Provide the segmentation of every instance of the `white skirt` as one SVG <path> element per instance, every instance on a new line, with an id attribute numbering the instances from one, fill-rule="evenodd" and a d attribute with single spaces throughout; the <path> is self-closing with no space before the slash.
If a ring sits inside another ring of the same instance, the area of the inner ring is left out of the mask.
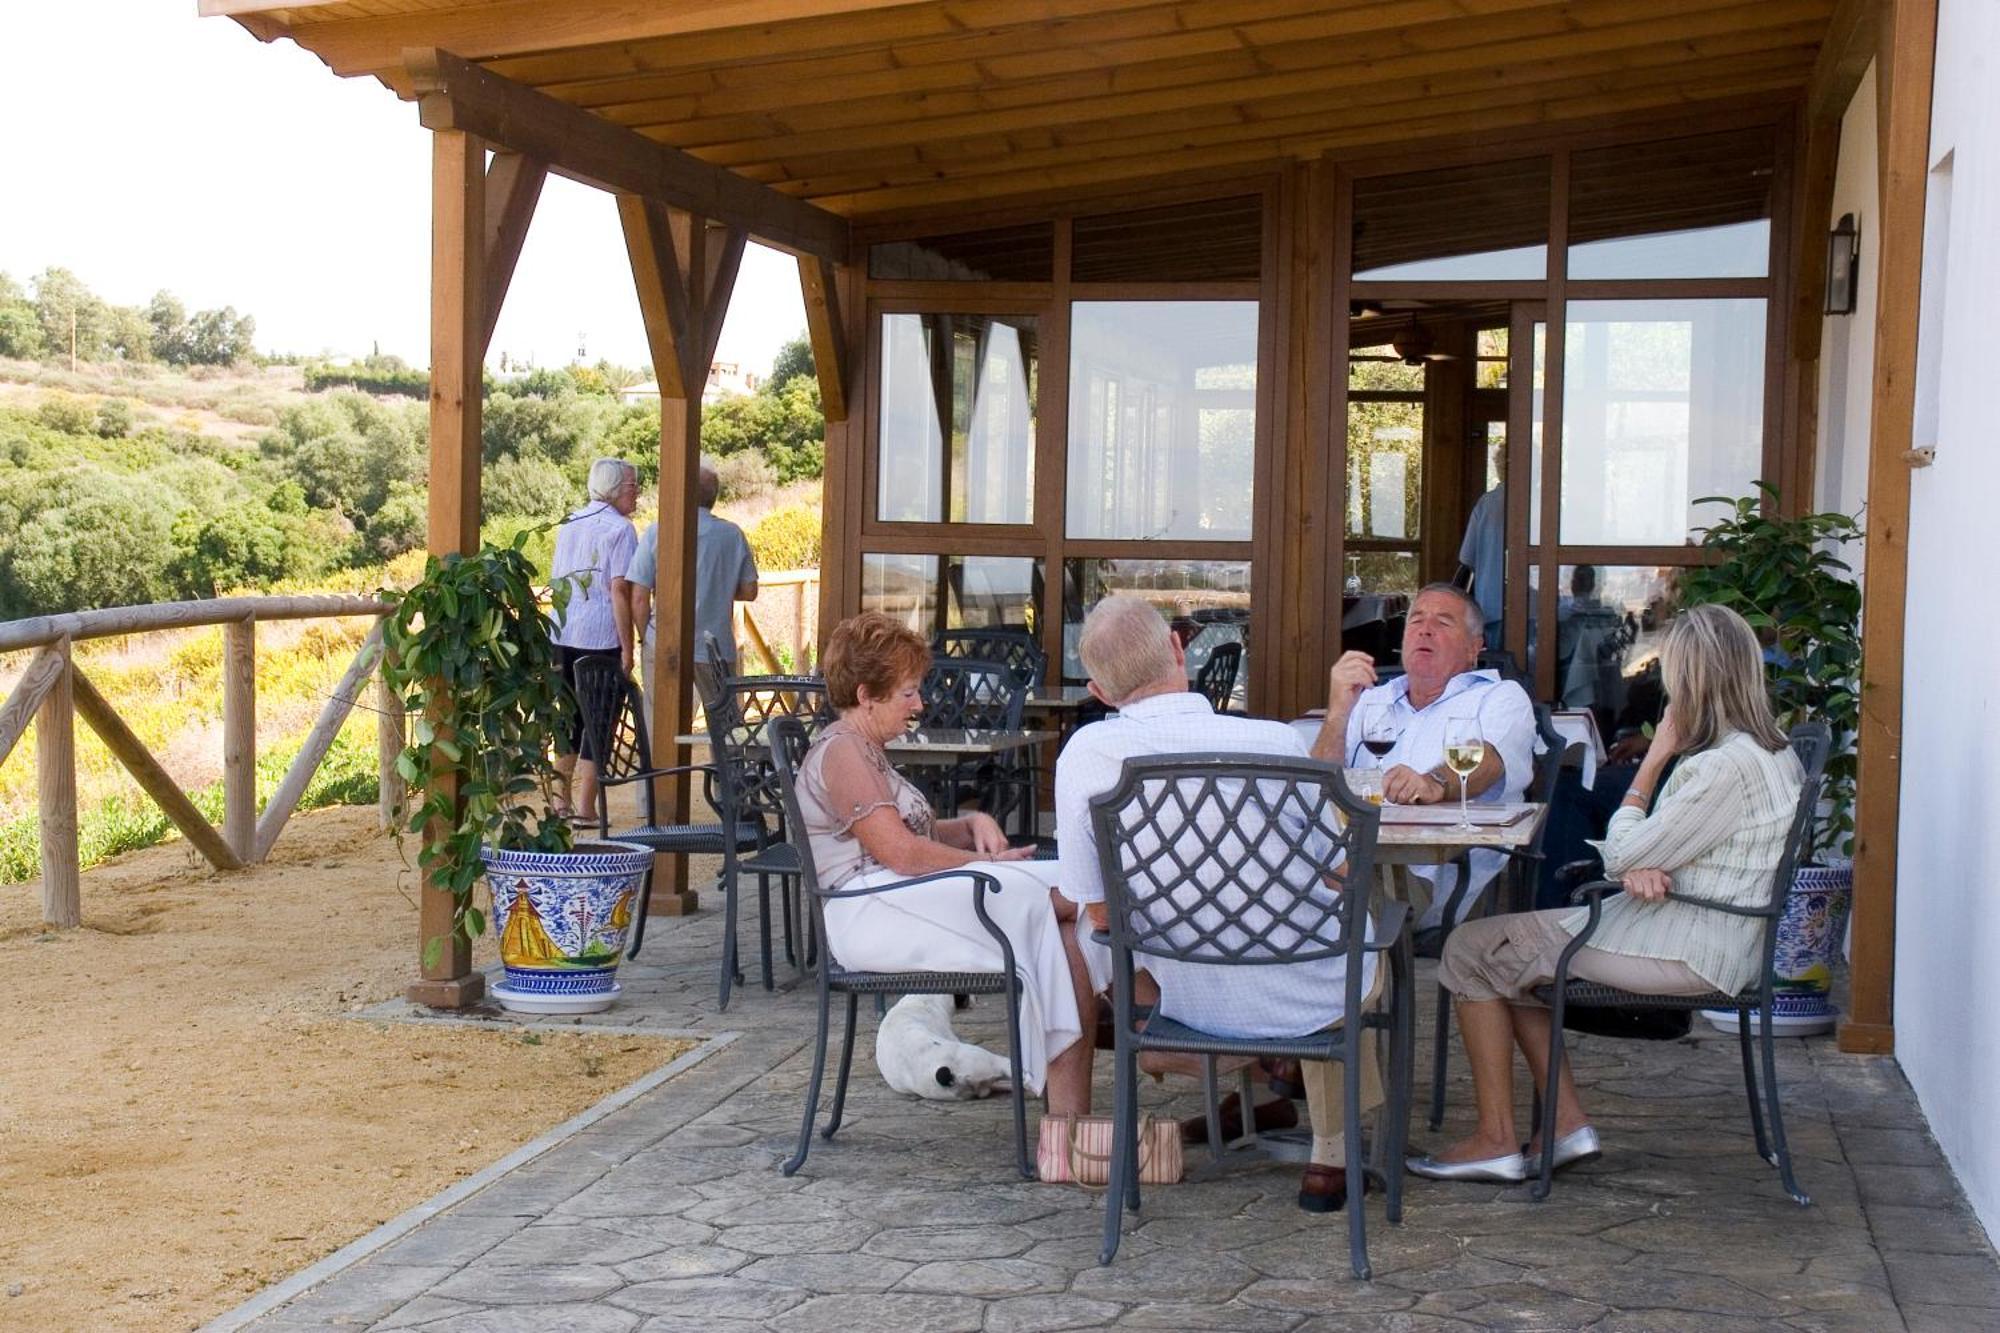
<path id="1" fill-rule="evenodd" d="M 1001 949 L 974 912 L 972 880 L 956 876 L 873 896 L 829 901 L 824 909 L 831 951 L 842 968 L 860 971 L 1001 971 Z M 1022 1073 L 1030 1093 L 1042 1094 L 1049 1059 L 1083 1036 L 1071 976 L 1049 893 L 1056 883 L 1056 862 L 978 862 L 966 868 L 995 876 L 1002 890 L 985 898 L 987 914 L 1010 940 L 1022 986 L 1020 1024 Z M 906 878 L 885 869 L 852 877 L 841 888 L 870 887 Z"/>

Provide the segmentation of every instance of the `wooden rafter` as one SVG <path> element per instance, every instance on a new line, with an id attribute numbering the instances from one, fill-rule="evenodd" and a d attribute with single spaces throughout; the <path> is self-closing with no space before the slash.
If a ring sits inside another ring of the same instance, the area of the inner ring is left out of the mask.
<path id="1" fill-rule="evenodd" d="M 696 368 L 691 330 L 690 294 L 670 228 L 666 207 L 634 195 L 622 194 L 617 197 L 617 207 L 626 242 L 653 366 L 662 399 L 682 399 L 700 394 L 698 386 L 705 382 L 705 367 Z"/>
<path id="2" fill-rule="evenodd" d="M 711 236 L 707 247 L 702 302 L 704 321 L 700 358 L 701 381 L 705 386 L 708 369 L 713 364 L 727 308 L 747 248 L 748 234 L 738 228 L 723 228 L 719 236 Z M 817 262 L 808 257 L 801 257 L 799 263 Z"/>
<path id="3" fill-rule="evenodd" d="M 516 152 L 496 152 L 486 172 L 484 272 L 482 283 L 484 308 L 482 351 L 489 347 L 546 177 L 546 164 Z"/>
<path id="4" fill-rule="evenodd" d="M 848 365 L 845 339 L 841 323 L 834 266 L 821 259 L 802 257 L 799 261 L 799 271 L 817 377 L 820 385 L 822 410 L 828 421 L 841 422 L 847 419 L 848 409 L 846 389 Z"/>
<path id="5" fill-rule="evenodd" d="M 847 231 L 844 220 L 809 203 L 786 196 L 481 69 L 447 50 L 411 50 L 407 59 L 423 125 L 434 130 L 457 130 L 550 164 L 550 170 L 612 192 L 634 194 L 727 223 L 782 249 L 837 259 L 845 254 Z"/>

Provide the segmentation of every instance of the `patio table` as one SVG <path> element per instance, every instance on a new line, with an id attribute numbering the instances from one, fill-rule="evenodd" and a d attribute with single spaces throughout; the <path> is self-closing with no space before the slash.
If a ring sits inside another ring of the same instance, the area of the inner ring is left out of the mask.
<path id="1" fill-rule="evenodd" d="M 1022 730 L 925 728 L 907 732 L 889 741 L 885 748 L 891 759 L 899 764 L 926 765 L 948 765 L 967 760 L 997 757 L 1015 751 L 1040 745 L 1057 738 L 1056 731 L 1024 729 Z M 706 734 L 686 733 L 676 737 L 677 744 L 705 748 L 710 741 Z M 749 744 L 748 749 L 759 752 L 764 748 L 760 739 Z"/>

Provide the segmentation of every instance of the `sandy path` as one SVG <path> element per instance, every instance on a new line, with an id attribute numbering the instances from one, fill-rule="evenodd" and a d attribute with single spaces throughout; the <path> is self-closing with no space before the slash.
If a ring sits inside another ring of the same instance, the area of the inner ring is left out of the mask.
<path id="1" fill-rule="evenodd" d="M 415 906 L 397 886 L 401 864 L 393 842 L 374 831 L 374 810 L 347 808 L 295 817 L 270 864 L 231 876 L 192 867 L 182 842 L 135 853 L 85 873 L 83 929 L 54 936 L 40 929 L 38 884 L 0 888 L 0 970 L 8 981 L 0 1059 L 0 1328 L 41 1329 L 189 1329 L 471 1173 L 681 1051 L 677 1042 L 570 1034 L 529 1045 L 504 1033 L 366 1024 L 340 1015 L 398 992 L 414 966 Z"/>

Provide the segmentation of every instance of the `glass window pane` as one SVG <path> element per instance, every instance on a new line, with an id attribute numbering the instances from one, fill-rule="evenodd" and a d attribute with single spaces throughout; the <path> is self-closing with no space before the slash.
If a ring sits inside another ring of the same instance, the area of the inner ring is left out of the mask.
<path id="1" fill-rule="evenodd" d="M 1043 597 L 1043 561 L 1025 557 L 868 553 L 862 557 L 862 610 L 888 613 L 928 639 L 939 628 L 1038 628 Z M 942 627 L 937 619 L 940 596 L 946 609 Z"/>
<path id="2" fill-rule="evenodd" d="M 1053 225 L 1047 222 L 876 245 L 869 250 L 869 275 L 872 279 L 951 281 L 1051 281 L 1053 273 Z"/>
<path id="3" fill-rule="evenodd" d="M 1246 698 L 1249 669 L 1250 614 L 1250 564 L 1246 561 L 1119 559 L 1075 559 L 1064 563 L 1064 680 L 1076 684 L 1086 679 L 1078 649 L 1083 619 L 1096 603 L 1112 593 L 1134 593 L 1156 606 L 1184 643 L 1190 675 L 1198 671 L 1215 645 L 1225 642 L 1243 643 L 1245 655 L 1239 668 L 1236 699 Z"/>
<path id="4" fill-rule="evenodd" d="M 1418 554 L 1415 550 L 1347 550 L 1344 555 L 1341 638 L 1341 649 L 1369 653 L 1379 665 L 1397 666 L 1409 601 L 1421 584 Z"/>
<path id="5" fill-rule="evenodd" d="M 1562 707 L 1593 710 L 1606 741 L 1659 719 L 1665 701 L 1660 680 L 1659 649 L 1677 601 L 1678 568 L 1577 565 L 1560 567 L 1557 621 L 1556 697 Z"/>
<path id="6" fill-rule="evenodd" d="M 1066 535 L 1078 539 L 1247 540 L 1251 534 L 1257 402 L 1257 302 L 1076 302 L 1072 315 Z"/>
<path id="7" fill-rule="evenodd" d="M 861 610 L 887 613 L 927 639 L 936 631 L 939 556 L 871 553 L 862 556 Z"/>
<path id="8" fill-rule="evenodd" d="M 1024 315 L 892 314 L 881 317 L 880 431 L 878 516 L 885 521 L 1027 524 L 1033 522 L 1034 454 L 1038 343 L 1035 317 Z"/>
<path id="9" fill-rule="evenodd" d="M 1529 545 L 1537 545 L 1541 542 L 1540 527 L 1542 507 L 1542 473 L 1545 407 L 1545 387 L 1547 340 L 1547 324 L 1536 320 L 1532 327 L 1529 455 L 1530 462 Z"/>
<path id="10" fill-rule="evenodd" d="M 1560 541 L 1577 545 L 1681 545 L 1699 517 L 1692 507 L 1701 496 L 1745 494 L 1760 474 L 1763 445 L 1765 301 L 1752 299 L 1570 303 L 1565 333 Z"/>
<path id="11" fill-rule="evenodd" d="M 1423 444 L 1423 404 L 1419 401 L 1358 401 L 1348 404 L 1347 534 L 1351 537 L 1415 542 L 1420 539 Z"/>
<path id="12" fill-rule="evenodd" d="M 1773 147 L 1769 129 L 1759 129 L 1579 152 L 1572 159 L 1569 218 L 1568 276 L 1573 279 L 1764 277 L 1768 274 Z"/>
<path id="13" fill-rule="evenodd" d="M 1547 237 L 1550 209 L 1550 162 L 1545 157 L 1360 179 L 1353 193 L 1353 278 L 1358 281 L 1409 280 L 1544 280 L 1547 275 Z"/>
<path id="14" fill-rule="evenodd" d="M 1262 230 L 1261 201 L 1256 195 L 1226 199 L 1210 200 L 1074 219 L 1072 239 L 1072 280 L 1078 282 L 1256 280 L 1261 270 Z"/>

